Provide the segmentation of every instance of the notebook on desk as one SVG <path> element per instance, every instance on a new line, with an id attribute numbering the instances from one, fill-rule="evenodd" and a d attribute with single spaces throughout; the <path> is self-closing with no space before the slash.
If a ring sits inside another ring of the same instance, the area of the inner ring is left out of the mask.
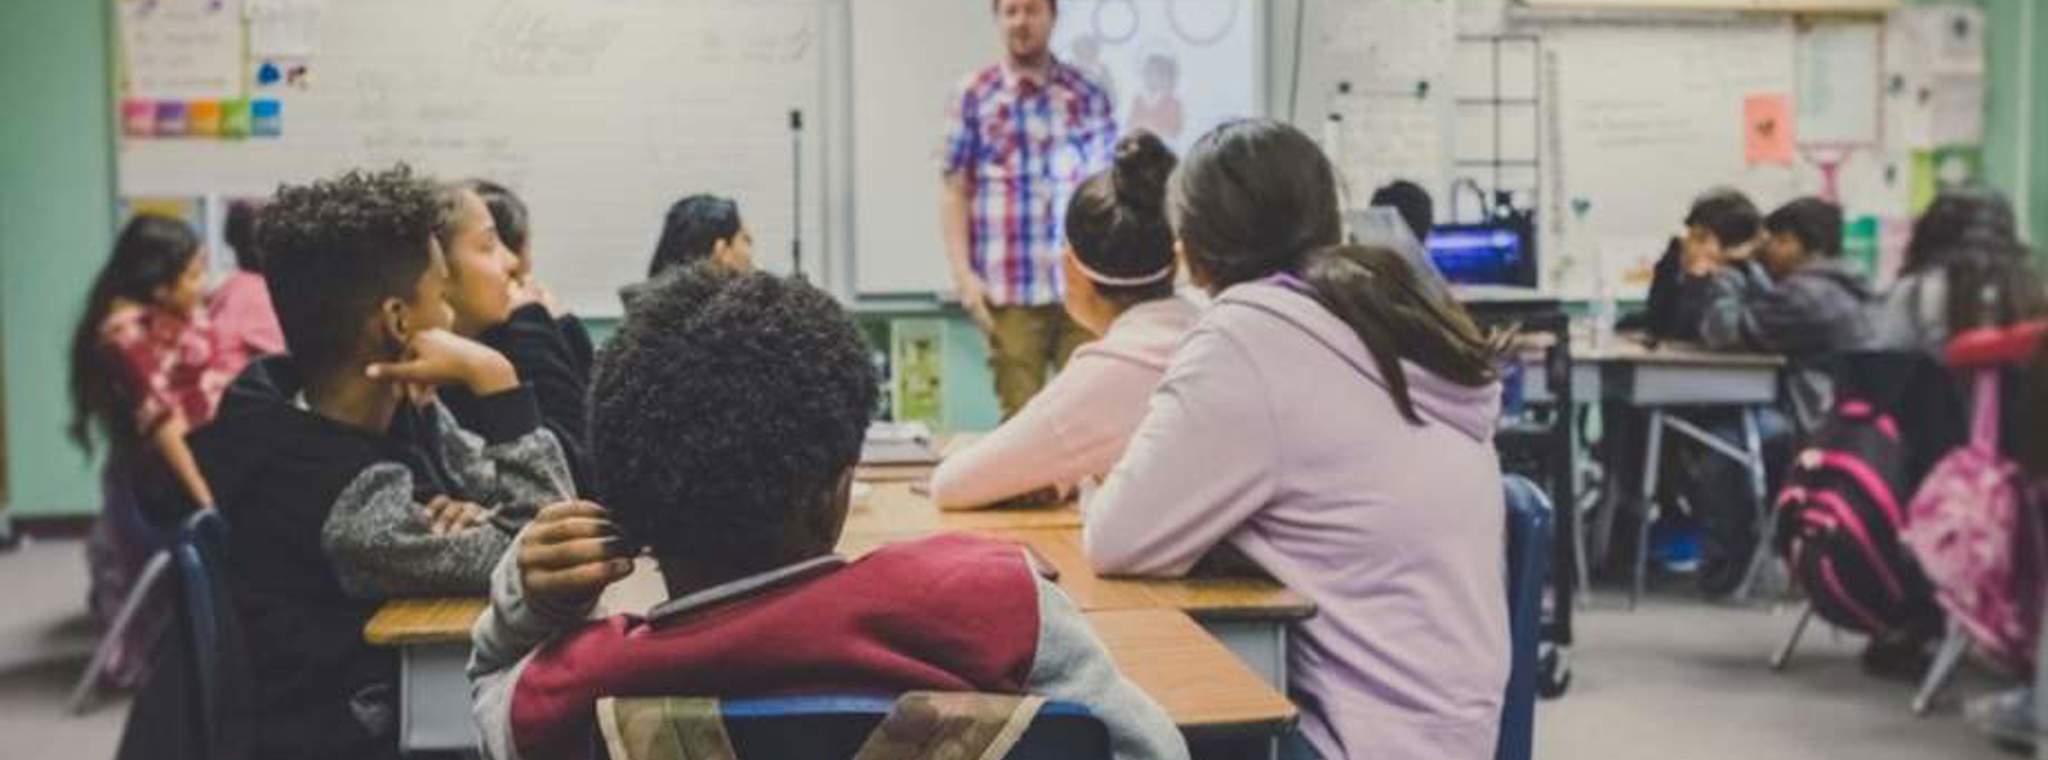
<path id="1" fill-rule="evenodd" d="M 870 428 L 864 441 L 860 462 L 864 466 L 920 466 L 937 464 L 942 458 L 928 427 L 922 423 L 875 423 Z"/>

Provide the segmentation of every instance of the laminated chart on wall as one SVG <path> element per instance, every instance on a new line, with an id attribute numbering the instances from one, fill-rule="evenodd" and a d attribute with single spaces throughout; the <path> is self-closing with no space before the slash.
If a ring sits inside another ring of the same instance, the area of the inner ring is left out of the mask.
<path id="1" fill-rule="evenodd" d="M 128 99 L 163 101 L 220 100 L 242 95 L 242 5 L 240 0 L 116 0 L 115 7 L 121 46 L 121 94 Z"/>
<path id="2" fill-rule="evenodd" d="M 1886 145 L 1895 150 L 1922 151 L 1945 145 L 1982 143 L 1985 100 L 1985 16 L 1980 8 L 1964 6 L 1909 7 L 1893 13 L 1885 33 L 1885 81 Z"/>
<path id="3" fill-rule="evenodd" d="M 1815 23 L 1801 30 L 1797 42 L 1797 86 L 1794 94 L 1800 146 L 1837 146 L 1847 148 L 1874 148 L 1879 143 L 1883 81 L 1882 53 L 1884 24 L 1869 22 L 1844 21 Z"/>

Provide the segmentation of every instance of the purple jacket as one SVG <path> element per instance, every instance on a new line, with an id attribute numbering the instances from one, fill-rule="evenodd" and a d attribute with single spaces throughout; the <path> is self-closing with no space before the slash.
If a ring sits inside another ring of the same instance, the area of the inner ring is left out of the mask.
<path id="1" fill-rule="evenodd" d="M 1491 441 L 1499 406 L 1498 386 L 1462 387 L 1409 364 L 1406 377 L 1423 426 L 1402 419 L 1365 347 L 1347 325 L 1302 293 L 1271 283 L 1247 283 L 1225 291 L 1177 353 L 1126 456 L 1085 506 L 1085 545 L 1091 563 L 1104 574 L 1178 577 L 1219 544 L 1228 544 L 1318 605 L 1318 615 L 1294 628 L 1289 688 L 1301 704 L 1306 738 L 1328 759 L 1485 760 L 1493 755 L 1509 659 L 1504 570 L 1504 506 L 1499 464 Z"/>

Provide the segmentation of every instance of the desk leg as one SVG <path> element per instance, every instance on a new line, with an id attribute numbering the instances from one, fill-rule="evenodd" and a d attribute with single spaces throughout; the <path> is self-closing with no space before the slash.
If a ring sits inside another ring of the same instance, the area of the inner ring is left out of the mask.
<path id="1" fill-rule="evenodd" d="M 1751 477 L 1752 493 L 1758 510 L 1756 534 L 1759 540 L 1754 547 L 1742 580 L 1733 593 L 1733 600 L 1739 603 L 1748 601 L 1755 585 L 1772 554 L 1772 544 L 1775 539 L 1776 523 L 1767 491 L 1767 474 L 1758 421 L 1759 410 L 1755 407 L 1744 409 L 1742 419 L 1747 465 Z"/>
<path id="2" fill-rule="evenodd" d="M 469 648 L 466 644 L 401 647 L 400 714 L 400 750 L 405 753 L 426 752 L 473 752 L 479 745 L 479 737 L 470 708 L 469 686 L 465 671 Z"/>
<path id="3" fill-rule="evenodd" d="M 1266 682 L 1282 694 L 1287 693 L 1288 659 L 1288 623 L 1274 620 L 1203 620 L 1198 623 Z M 1278 760 L 1282 735 L 1276 734 L 1266 740 L 1266 752 L 1269 760 Z M 1291 726 L 1288 730 L 1299 730 Z"/>
<path id="4" fill-rule="evenodd" d="M 1635 547 L 1634 568 L 1629 606 L 1633 611 L 1645 592 L 1648 561 L 1650 529 L 1660 514 L 1656 499 L 1661 461 L 1661 450 L 1665 429 L 1665 412 L 1659 407 L 1649 412 L 1646 452 L 1642 476 L 1643 485 L 1641 518 Z"/>

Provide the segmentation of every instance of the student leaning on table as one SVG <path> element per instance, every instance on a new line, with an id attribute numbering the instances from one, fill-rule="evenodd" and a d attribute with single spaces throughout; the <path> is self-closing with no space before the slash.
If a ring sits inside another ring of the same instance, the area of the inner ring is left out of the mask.
<path id="1" fill-rule="evenodd" d="M 600 361 L 592 395 L 592 452 L 609 511 L 588 503 L 548 508 L 498 565 L 490 609 L 476 625 L 470 675 L 485 750 L 496 759 L 580 757 L 595 736 L 594 708 L 600 697 L 679 696 L 723 697 L 920 690 L 1025 693 L 1082 703 L 1106 724 L 1114 753 L 1122 760 L 1185 758 L 1188 749 L 1164 712 L 1117 671 L 1103 645 L 1064 593 L 1034 573 L 1023 552 L 1013 545 L 958 534 L 894 544 L 850 562 L 833 553 L 847 518 L 852 477 L 877 394 L 875 376 L 858 329 L 830 296 L 801 282 L 700 264 L 656 281 L 641 297 Z M 641 614 L 586 621 L 600 590 L 632 571 L 620 529 L 657 558 L 672 600 Z"/>
<path id="2" fill-rule="evenodd" d="M 1172 233 L 1164 213 L 1165 184 L 1177 161 L 1159 137 L 1137 130 L 1118 141 L 1114 168 L 1087 180 L 1066 208 L 1066 310 L 1077 323 L 1102 338 L 1080 348 L 1052 382 L 995 432 L 941 464 L 931 478 L 931 495 L 942 509 L 963 509 L 984 506 L 1049 487 L 1065 490 L 1086 478 L 1104 476 L 1122 455 L 1175 348 L 1197 317 L 1197 306 L 1175 294 L 1176 263 Z"/>
<path id="3" fill-rule="evenodd" d="M 1493 367 L 1501 346 L 1486 339 L 1456 303 L 1430 296 L 1400 255 L 1380 248 L 1337 248 L 1342 229 L 1334 170 L 1312 140 L 1292 126 L 1263 120 L 1228 124 L 1197 142 L 1171 185 L 1169 207 L 1191 274 L 1218 298 L 1176 354 L 1124 459 L 1084 507 L 1086 553 L 1102 573 L 1178 577 L 1219 546 L 1229 545 L 1316 604 L 1317 615 L 1293 628 L 1288 685 L 1302 712 L 1302 736 L 1290 739 L 1290 757 L 1480 760 L 1493 756 L 1508 666 L 1502 482 L 1492 441 L 1500 398 Z"/>

